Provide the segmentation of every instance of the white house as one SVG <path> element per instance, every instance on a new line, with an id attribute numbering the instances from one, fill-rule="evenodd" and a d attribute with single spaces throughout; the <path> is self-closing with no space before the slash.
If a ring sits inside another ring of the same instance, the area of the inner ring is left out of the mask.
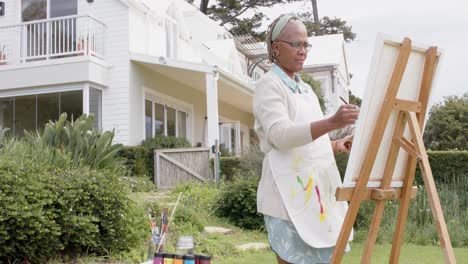
<path id="1" fill-rule="evenodd" d="M 349 95 L 350 75 L 348 69 L 345 50 L 345 42 L 342 34 L 335 34 L 333 35 L 329 35 L 313 37 L 309 37 L 309 42 L 313 45 L 304 64 L 303 72 L 310 74 L 313 78 L 321 83 L 321 87 L 323 91 L 327 106 L 327 115 L 334 114 L 341 104 L 343 104 L 339 97 L 343 97 L 349 103 Z"/>
<path id="2" fill-rule="evenodd" d="M 268 65 L 257 59 L 266 52 L 256 45 L 253 53 L 243 38 L 235 38 L 191 5 L 182 0 L 0 0 L 4 5 L 4 14 L 0 16 L 0 129 L 9 127 L 14 135 L 21 136 L 24 129 L 41 129 L 47 120 L 57 118 L 61 112 L 67 112 L 72 119 L 84 113 L 93 113 L 96 117 L 95 126 L 104 130 L 116 129 L 116 141 L 128 145 L 136 145 L 144 139 L 158 134 L 171 135 L 187 138 L 194 146 L 212 146 L 217 139 L 233 152 L 239 154 L 242 148 L 248 146 L 254 119 L 252 113 L 253 82 L 268 69 Z M 341 84 L 335 74 L 348 76 L 346 66 L 342 67 L 344 51 L 336 61 L 326 61 L 320 68 L 332 73 L 332 81 L 321 75 L 316 76 L 325 85 Z M 315 75 L 316 71 L 312 63 L 305 70 Z M 330 86 L 334 94 L 338 86 Z M 350 82 L 346 77 L 342 83 Z M 316 62 L 312 54 L 311 61 Z"/>

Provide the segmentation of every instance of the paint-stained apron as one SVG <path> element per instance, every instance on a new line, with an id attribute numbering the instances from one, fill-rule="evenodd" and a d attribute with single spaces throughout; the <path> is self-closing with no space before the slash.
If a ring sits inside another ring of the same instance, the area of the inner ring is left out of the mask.
<path id="1" fill-rule="evenodd" d="M 326 134 L 306 145 L 283 151 L 274 149 L 269 152 L 268 156 L 274 180 L 289 215 L 300 237 L 310 246 L 316 248 L 335 247 L 348 206 L 346 202 L 337 202 L 335 198 L 336 188 L 342 184 L 331 146 L 330 137 Z M 295 124 L 301 124 L 317 121 L 324 118 L 317 97 L 313 92 L 301 94 L 297 93 L 293 94 L 296 106 Z"/>

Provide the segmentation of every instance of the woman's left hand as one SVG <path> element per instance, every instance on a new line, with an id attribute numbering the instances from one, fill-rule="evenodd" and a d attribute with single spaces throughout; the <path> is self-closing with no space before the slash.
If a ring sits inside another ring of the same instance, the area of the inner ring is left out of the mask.
<path id="1" fill-rule="evenodd" d="M 350 135 L 336 141 L 335 146 L 335 152 L 344 152 L 349 154 L 350 150 L 351 150 L 353 137 L 355 135 Z"/>

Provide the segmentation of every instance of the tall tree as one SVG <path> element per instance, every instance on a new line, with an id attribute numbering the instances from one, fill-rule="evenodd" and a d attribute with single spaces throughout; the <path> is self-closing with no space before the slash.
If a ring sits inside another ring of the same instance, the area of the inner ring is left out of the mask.
<path id="1" fill-rule="evenodd" d="M 443 102 L 435 105 L 431 108 L 425 131 L 424 138 L 425 146 L 433 150 L 452 150 L 456 149 L 461 150 L 468 150 L 468 92 L 461 96 L 454 96 L 446 97 Z"/>
<path id="2" fill-rule="evenodd" d="M 265 17 L 264 13 L 260 11 L 260 8 L 271 7 L 275 5 L 300 1 L 302 0 L 213 0 L 200 0 L 199 5 L 200 11 L 208 15 L 213 19 L 220 22 L 220 25 L 227 28 L 234 34 L 251 34 L 259 40 L 264 40 L 265 32 L 259 30 Z M 317 0 L 312 0 L 312 4 L 313 8 L 312 12 L 307 12 L 299 13 L 299 15 L 307 27 L 309 35 L 317 36 L 322 35 L 343 33 L 345 41 L 349 42 L 355 39 L 356 34 L 352 32 L 352 27 L 347 25 L 346 21 L 339 18 L 331 18 L 326 16 L 320 19 L 318 13 Z M 253 15 L 246 17 L 245 13 L 253 11 Z M 193 4 L 195 0 L 187 0 Z"/>
<path id="3" fill-rule="evenodd" d="M 347 25 L 346 21 L 336 17 L 332 18 L 325 16 L 321 18 L 319 23 L 316 23 L 313 16 L 310 12 L 306 12 L 298 14 L 306 26 L 309 35 L 316 36 L 323 35 L 338 34 L 342 34 L 346 42 L 351 42 L 356 38 L 356 34 L 352 31 L 352 27 Z"/>
<path id="4" fill-rule="evenodd" d="M 265 32 L 257 30 L 260 28 L 265 17 L 265 14 L 259 10 L 260 8 L 269 7 L 279 4 L 298 1 L 301 0 L 238 0 L 240 1 L 232 0 L 218 0 L 214 1 L 204 0 L 200 0 L 199 10 L 205 14 L 209 15 L 213 19 L 220 22 L 220 25 L 226 27 L 234 34 L 250 34 L 260 40 L 264 40 Z M 252 16 L 245 17 L 245 14 L 252 11 L 254 12 Z M 187 0 L 191 3 L 194 3 L 194 0 Z"/>

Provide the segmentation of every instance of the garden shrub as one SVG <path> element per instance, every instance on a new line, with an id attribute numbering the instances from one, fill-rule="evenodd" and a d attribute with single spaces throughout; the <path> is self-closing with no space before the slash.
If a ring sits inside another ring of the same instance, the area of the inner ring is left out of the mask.
<path id="1" fill-rule="evenodd" d="M 221 157 L 220 160 L 220 170 L 221 178 L 228 181 L 233 179 L 235 175 L 239 173 L 241 168 L 240 167 L 241 162 L 240 158 L 236 157 Z"/>
<path id="2" fill-rule="evenodd" d="M 125 159 L 124 165 L 129 169 L 132 176 L 142 176 L 151 175 L 150 172 L 149 164 L 153 165 L 152 160 L 153 156 L 150 153 L 149 149 L 142 146 L 125 146 L 119 151 L 118 155 Z"/>
<path id="3" fill-rule="evenodd" d="M 142 146 L 143 146 L 151 150 L 158 149 L 163 149 L 182 148 L 190 148 L 191 146 L 190 142 L 186 139 L 184 138 L 180 138 L 172 136 L 165 136 L 159 135 L 152 138 L 147 139 L 142 142 Z"/>
<path id="4" fill-rule="evenodd" d="M 26 258 L 33 262 L 41 262 L 45 259 L 61 252 L 67 254 L 95 253 L 101 255 L 106 255 L 110 252 L 121 251 L 126 251 L 140 243 L 147 228 L 146 223 L 143 219 L 144 211 L 137 208 L 127 197 L 129 192 L 112 171 L 90 169 L 86 167 L 74 167 L 62 168 L 40 165 L 30 161 L 2 157 L 0 164 L 0 228 L 0 260 L 5 262 L 17 260 L 21 261 Z"/>
<path id="5" fill-rule="evenodd" d="M 182 192 L 183 194 L 181 197 L 180 204 L 194 209 L 198 211 L 205 210 L 210 211 L 216 207 L 216 203 L 220 194 L 221 194 L 221 189 L 211 182 L 206 183 L 196 182 L 184 182 L 176 185 L 172 192 L 177 195 Z M 173 200 L 177 199 L 174 195 Z"/>
<path id="6" fill-rule="evenodd" d="M 48 147 L 58 149 L 62 152 L 69 153 L 72 157 L 71 161 L 76 165 L 87 165 L 93 168 L 123 169 L 123 159 L 118 158 L 117 154 L 123 145 L 113 143 L 114 133 L 113 131 L 102 132 L 94 128 L 94 116 L 84 114 L 73 122 L 67 121 L 67 114 L 63 112 L 57 121 L 50 121 L 46 124 L 43 133 L 25 131 L 25 140 L 39 148 Z"/>
<path id="7" fill-rule="evenodd" d="M 259 183 L 259 177 L 254 176 L 237 177 L 232 181 L 227 183 L 223 186 L 216 211 L 216 215 L 227 219 L 234 224 L 240 227 L 248 229 L 256 229 L 263 228 L 264 223 L 262 215 L 257 212 L 256 199 L 258 183 Z"/>
<path id="8" fill-rule="evenodd" d="M 125 165 L 129 166 L 130 171 L 132 176 L 146 176 L 153 180 L 154 170 L 154 149 L 188 148 L 192 147 L 190 143 L 187 139 L 170 136 L 166 136 L 158 135 L 153 138 L 147 139 L 143 141 L 141 145 L 137 146 L 129 146 L 125 147 L 118 152 L 119 156 L 125 158 Z"/>
<path id="9" fill-rule="evenodd" d="M 84 253 L 108 256 L 112 252 L 125 252 L 130 250 L 141 242 L 148 230 L 144 210 L 128 199 L 129 190 L 120 176 L 125 175 L 126 170 L 119 157 L 115 155 L 120 147 L 112 144 L 113 132 L 99 133 L 88 126 L 93 117 L 81 117 L 72 124 L 65 120 L 63 114 L 57 123 L 49 122 L 44 133 L 27 133 L 26 137 L 20 140 L 0 136 L 0 202 L 0 263 L 28 261 L 35 263 L 47 261 L 46 259 L 60 255 L 73 257 Z"/>
<path id="10" fill-rule="evenodd" d="M 227 180 L 232 180 L 236 176 L 249 175 L 253 173 L 254 175 L 261 176 L 264 156 L 260 149 L 258 145 L 252 145 L 242 156 L 238 157 L 220 157 L 220 170 L 221 178 Z M 211 160 L 211 167 L 213 167 L 213 160 Z"/>
<path id="11" fill-rule="evenodd" d="M 428 151 L 428 155 L 431 168 L 436 183 L 445 183 L 450 182 L 452 177 L 459 175 L 468 175 L 468 151 Z M 419 166 L 418 167 L 416 173 L 416 184 L 423 184 L 423 181 Z"/>

